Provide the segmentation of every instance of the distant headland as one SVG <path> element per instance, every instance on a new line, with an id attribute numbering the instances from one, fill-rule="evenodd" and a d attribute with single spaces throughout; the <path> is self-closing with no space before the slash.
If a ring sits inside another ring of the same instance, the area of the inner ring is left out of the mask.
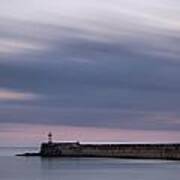
<path id="1" fill-rule="evenodd" d="M 160 144 L 162 143 L 156 144 L 158 143 L 140 144 L 142 143 L 120 144 L 122 143 L 116 144 L 111 143 L 103 144 L 86 144 L 78 142 L 53 142 L 52 139 L 52 135 L 50 132 L 48 135 L 48 142 L 44 143 L 41 144 L 41 146 L 40 151 L 36 153 L 31 153 L 19 154 L 16 156 L 30 156 L 51 157 L 99 157 L 104 158 L 102 157 L 111 158 L 121 158 L 142 159 L 157 159 L 176 160 L 180 160 L 180 143 L 166 143 Z"/>

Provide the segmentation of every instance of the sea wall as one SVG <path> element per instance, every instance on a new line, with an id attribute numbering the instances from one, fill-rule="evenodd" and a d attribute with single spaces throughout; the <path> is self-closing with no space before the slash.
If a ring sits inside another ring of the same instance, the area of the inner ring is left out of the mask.
<path id="1" fill-rule="evenodd" d="M 50 157 L 54 156 L 58 157 L 62 157 L 66 156 L 71 157 L 75 156 L 76 157 L 109 157 L 130 158 L 137 158 L 158 159 L 175 159 L 180 160 L 180 144 L 90 144 L 70 143 L 42 143 L 41 148 L 40 155 L 44 157 Z"/>

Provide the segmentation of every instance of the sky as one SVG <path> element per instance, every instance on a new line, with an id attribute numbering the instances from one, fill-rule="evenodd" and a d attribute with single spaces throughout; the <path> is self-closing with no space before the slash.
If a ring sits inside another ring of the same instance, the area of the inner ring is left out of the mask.
<path id="1" fill-rule="evenodd" d="M 168 142 L 166 141 L 180 142 L 180 37 L 180 2 L 176 0 L 153 0 L 149 1 L 141 0 L 55 0 L 51 1 L 47 0 L 0 0 L 0 142 L 0 146 L 11 145 L 34 145 L 47 140 L 47 132 L 52 131 L 55 140 L 105 141 L 127 142 Z"/>

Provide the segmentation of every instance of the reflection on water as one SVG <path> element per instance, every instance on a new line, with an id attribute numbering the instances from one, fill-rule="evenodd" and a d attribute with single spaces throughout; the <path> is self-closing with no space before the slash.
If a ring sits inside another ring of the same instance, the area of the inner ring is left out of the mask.
<path id="1" fill-rule="evenodd" d="M 51 158 L 29 157 L 22 157 L 8 156 L 2 155 L 2 149 L 0 149 L 0 180 L 60 180 L 58 179 L 67 180 L 102 180 L 120 180 L 118 179 L 127 180 L 179 180 L 180 174 L 180 162 L 176 161 L 165 161 L 143 160 L 133 160 L 111 159 L 99 159 L 97 158 L 93 159 L 85 158 L 81 159 L 77 158 Z"/>

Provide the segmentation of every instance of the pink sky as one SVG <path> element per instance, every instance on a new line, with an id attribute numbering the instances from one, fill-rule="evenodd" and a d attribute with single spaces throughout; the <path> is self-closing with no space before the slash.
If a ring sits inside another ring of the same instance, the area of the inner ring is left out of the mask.
<path id="1" fill-rule="evenodd" d="M 50 130 L 53 134 L 53 140 L 56 141 L 77 141 L 77 140 L 85 142 L 107 141 L 120 142 L 124 141 L 135 142 L 178 142 L 180 138 L 180 132 L 176 131 L 153 131 L 141 130 L 111 129 L 105 128 L 83 127 L 64 126 L 54 125 L 41 125 L 19 124 L 5 123 L 1 124 L 0 131 L 0 138 L 1 146 L 29 146 L 33 145 L 37 146 L 42 142 L 47 140 L 47 135 Z"/>

